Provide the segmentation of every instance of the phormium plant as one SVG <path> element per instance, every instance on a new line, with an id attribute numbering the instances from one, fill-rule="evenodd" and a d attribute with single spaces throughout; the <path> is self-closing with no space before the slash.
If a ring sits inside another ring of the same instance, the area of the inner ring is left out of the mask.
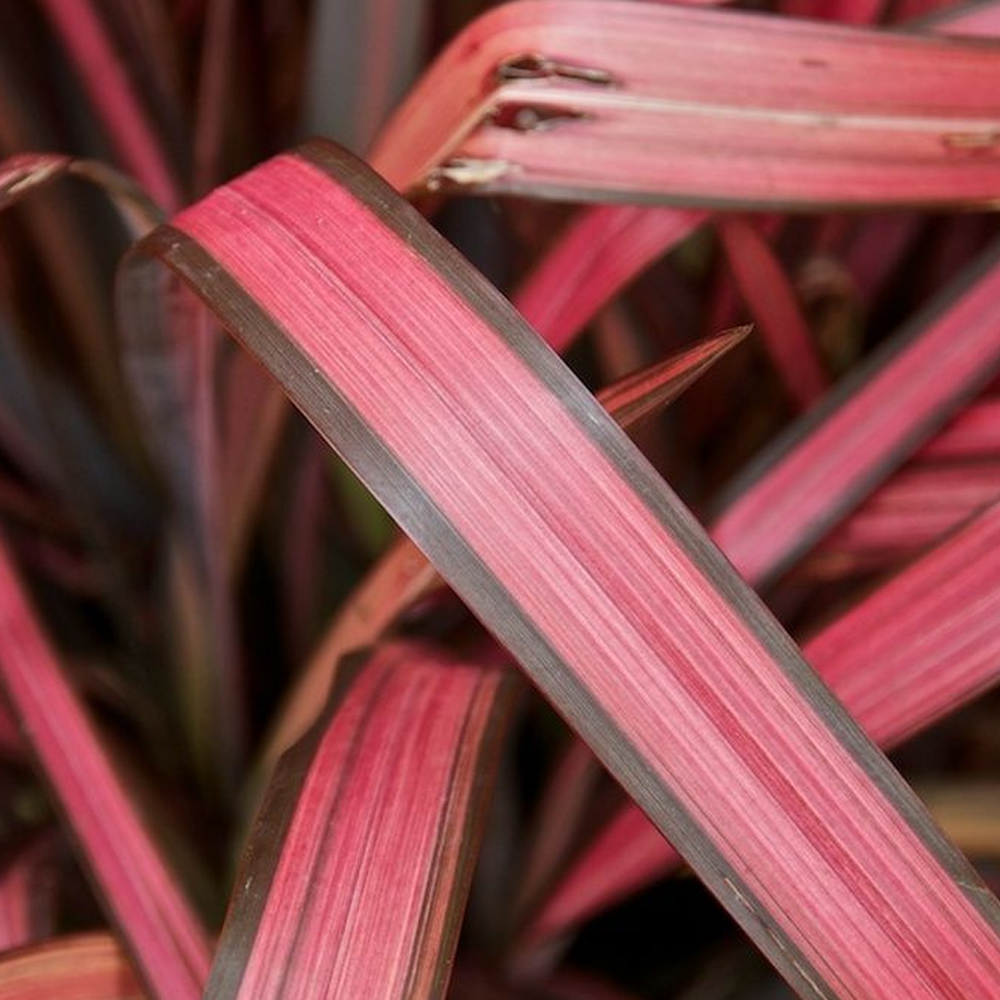
<path id="1" fill-rule="evenodd" d="M 999 704 L 986 693 L 1000 674 L 1000 242 L 1000 4 L 994 0 L 778 0 L 729 4 L 640 0 L 412 0 L 237 3 L 233 0 L 37 0 L 0 11 L 0 1000 L 427 998 L 764 1000 L 790 988 L 808 1000 L 1000 1000 Z"/>

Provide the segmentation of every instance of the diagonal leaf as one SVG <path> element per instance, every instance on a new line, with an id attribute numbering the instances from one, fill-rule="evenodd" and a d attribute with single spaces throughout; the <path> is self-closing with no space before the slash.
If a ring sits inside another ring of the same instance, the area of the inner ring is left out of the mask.
<path id="1" fill-rule="evenodd" d="M 741 215 L 721 216 L 716 227 L 740 292 L 760 330 L 763 342 L 789 396 L 800 410 L 806 410 L 824 394 L 828 381 L 794 290 L 779 261 L 754 223 Z"/>
<path id="2" fill-rule="evenodd" d="M 86 90 L 125 166 L 158 203 L 175 210 L 184 200 L 173 169 L 144 109 L 140 106 L 135 89 L 130 83 L 124 61 L 116 51 L 101 17 L 97 4 L 89 0 L 43 0 L 41 5 L 74 63 Z"/>
<path id="3" fill-rule="evenodd" d="M 818 634 L 803 648 L 807 658 L 872 738 L 889 749 L 953 710 L 1000 680 L 1000 548 L 1000 504 L 995 504 L 956 534 Z M 630 804 L 623 807 L 579 855 L 537 915 L 525 941 L 535 945 L 573 927 L 673 869 L 680 858 L 639 810 Z"/>
<path id="4" fill-rule="evenodd" d="M 926 460 L 947 460 L 997 457 L 1000 453 L 1000 399 L 995 396 L 987 396 L 972 403 L 964 409 L 938 434 L 921 449 L 915 457 Z"/>
<path id="5" fill-rule="evenodd" d="M 711 527 L 712 537 L 747 580 L 759 586 L 769 582 L 824 535 L 949 419 L 968 398 L 986 385 L 1000 365 L 1000 251 L 999 244 L 983 257 L 975 269 L 964 275 L 837 386 L 811 412 L 797 421 L 727 489 L 729 498 Z"/>
<path id="6" fill-rule="evenodd" d="M 460 596 L 517 657 L 526 671 L 660 827 L 771 961 L 803 996 L 888 998 L 1000 993 L 1000 907 L 959 853 L 944 839 L 911 791 L 806 665 L 794 645 L 621 431 L 511 308 L 414 210 L 362 165 L 326 144 L 316 143 L 272 160 L 216 192 L 146 240 L 132 264 L 159 257 L 193 286 L 279 379 L 294 401 L 415 538 Z"/>
<path id="7" fill-rule="evenodd" d="M 603 206 L 581 210 L 518 290 L 513 303 L 555 350 L 564 351 L 601 309 L 651 263 L 695 231 L 706 217 L 705 213 L 627 206 Z M 264 753 L 265 770 L 276 754 L 302 734 L 322 704 L 337 660 L 346 650 L 369 644 L 417 597 L 440 578 L 408 540 L 402 540 L 386 553 L 356 591 L 349 604 L 331 626 L 280 713 L 273 739 Z M 275 442 L 285 411 L 279 406 L 276 413 L 268 396 L 269 431 L 246 420 L 246 406 L 234 399 L 241 420 L 230 422 L 251 448 L 231 448 L 229 465 L 241 485 L 233 489 L 235 499 L 230 515 L 231 563 L 234 567 L 246 538 L 247 498 L 253 498 L 266 470 L 268 442 Z"/>
<path id="8" fill-rule="evenodd" d="M 349 598 L 329 626 L 316 651 L 296 681 L 281 710 L 263 757 L 263 769 L 268 772 L 277 755 L 294 744 L 314 721 L 329 692 L 338 662 L 346 653 L 374 643 L 408 607 L 444 582 L 411 539 L 404 537 L 394 543 Z M 711 365 L 746 336 L 750 327 L 742 327 L 716 336 L 614 383 L 596 397 L 621 427 L 628 428 L 668 405 Z"/>
<path id="9" fill-rule="evenodd" d="M 893 558 L 899 559 L 916 554 L 962 524 L 971 516 L 1000 497 L 1000 462 L 994 460 L 942 464 L 912 463 L 902 468 L 876 490 L 824 540 L 815 553 L 816 562 L 832 559 L 837 563 L 846 559 L 855 565 L 877 565 Z"/>
<path id="10" fill-rule="evenodd" d="M 210 945 L 206 932 L 168 869 L 118 780 L 83 709 L 58 664 L 5 551 L 0 546 L 0 685 L 18 720 L 26 745 L 31 749 L 77 841 L 86 870 L 90 873 L 113 921 L 117 924 L 153 994 L 163 1000 L 198 998 L 209 967 Z"/>
<path id="11" fill-rule="evenodd" d="M 543 259 L 517 291 L 513 301 L 521 313 L 556 351 L 563 352 L 602 307 L 653 262 L 696 230 L 708 217 L 706 213 L 662 208 L 644 208 L 633 206 L 601 206 L 580 211 Z"/>
<path id="12" fill-rule="evenodd" d="M 995 37 L 1000 35 L 1000 4 L 995 0 L 970 0 L 970 2 L 959 4 L 953 9 L 944 9 L 936 12 L 925 20 L 926 25 L 935 30 L 948 33 Z"/>
<path id="13" fill-rule="evenodd" d="M 487 668 L 414 644 L 395 644 L 376 652 L 354 675 L 341 677 L 332 700 L 332 715 L 280 761 L 247 849 L 205 997 L 363 997 L 369 1000 L 444 996 L 485 816 L 490 776 L 509 709 L 510 680 L 501 669 Z"/>

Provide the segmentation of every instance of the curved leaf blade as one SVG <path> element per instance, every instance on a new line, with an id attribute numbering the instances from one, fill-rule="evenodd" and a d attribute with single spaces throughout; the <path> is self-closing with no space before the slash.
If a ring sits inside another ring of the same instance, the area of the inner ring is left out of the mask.
<path id="1" fill-rule="evenodd" d="M 1000 560 L 997 555 L 1000 538 L 1000 504 L 994 504 L 950 538 L 821 631 L 804 648 L 805 655 L 867 733 L 883 747 L 890 749 L 978 695 L 1000 679 Z M 681 859 L 635 805 L 624 805 L 573 862 L 533 921 L 522 942 L 527 950 L 566 931 L 674 869 Z"/>
<path id="2" fill-rule="evenodd" d="M 1000 123 L 1000 50 L 995 43 L 894 32 L 683 6 L 583 0 L 536 0 L 502 6 L 481 17 L 454 40 L 391 119 L 375 148 L 372 162 L 395 187 L 529 194 L 575 200 L 654 199 L 709 206 L 829 207 L 874 204 L 995 204 L 1000 192 L 1000 153 L 996 137 Z"/>
<path id="3" fill-rule="evenodd" d="M 209 196 L 140 246 L 184 277 L 282 382 L 292 398 L 424 549 L 443 575 L 504 644 L 647 812 L 785 977 L 805 996 L 895 998 L 902 995 L 954 996 L 1000 992 L 1000 908 L 906 786 L 812 673 L 786 635 L 619 429 L 510 306 L 391 190 L 360 163 L 318 142 L 271 161 Z"/>
<path id="4" fill-rule="evenodd" d="M 503 672 L 412 644 L 393 644 L 378 651 L 353 675 L 339 679 L 330 715 L 280 761 L 250 840 L 206 995 L 207 999 L 237 998 L 333 997 L 378 1000 L 440 997 L 446 988 L 487 805 L 490 778 L 509 705 L 510 685 Z"/>

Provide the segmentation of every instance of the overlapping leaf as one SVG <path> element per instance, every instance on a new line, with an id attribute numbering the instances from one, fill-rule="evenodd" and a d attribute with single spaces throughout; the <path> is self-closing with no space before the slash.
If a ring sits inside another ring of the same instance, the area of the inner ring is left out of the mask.
<path id="1" fill-rule="evenodd" d="M 206 995 L 210 998 L 262 998 L 352 997 L 382 1000 L 444 996 L 485 814 L 491 773 L 509 705 L 509 680 L 502 671 L 413 644 L 385 646 L 350 677 L 342 677 L 333 697 L 335 711 L 281 761 L 250 840 Z"/>
<path id="2" fill-rule="evenodd" d="M 309 727 L 327 698 L 338 662 L 348 652 L 374 643 L 406 608 L 444 582 L 410 539 L 401 538 L 386 552 L 333 619 L 311 660 L 306 664 L 280 712 L 265 754 L 265 770 L 273 762 L 274 756 L 292 745 Z M 744 327 L 718 336 L 618 381 L 597 396 L 619 425 L 627 429 L 671 402 L 713 363 L 746 335 L 749 329 Z"/>
<path id="3" fill-rule="evenodd" d="M 690 863 L 790 982 L 805 995 L 892 997 L 921 991 L 933 996 L 1000 991 L 997 903 L 931 823 L 917 800 L 823 688 L 775 622 L 614 424 L 504 301 L 379 180 L 329 146 L 313 145 L 265 164 L 187 211 L 142 246 L 184 276 L 281 381 L 290 395 L 418 541 L 454 588 L 501 639 L 639 803 L 681 847 Z"/>
<path id="4" fill-rule="evenodd" d="M 399 189 L 421 188 L 519 192 L 569 198 L 655 198 L 702 203 L 794 206 L 996 202 L 1000 169 L 997 141 L 1000 48 L 961 39 L 894 33 L 724 11 L 620 2 L 552 2 L 536 0 L 492 10 L 455 39 L 396 113 L 375 148 L 373 163 Z"/>
<path id="5" fill-rule="evenodd" d="M 1000 530 L 1000 506 L 994 505 L 948 540 L 818 634 L 804 648 L 806 657 L 871 737 L 887 748 L 928 726 L 1000 679 L 1000 561 L 996 556 Z M 601 831 L 575 861 L 538 914 L 529 935 L 534 944 L 562 932 L 673 869 L 680 859 L 638 809 L 628 805 Z"/>
<path id="6" fill-rule="evenodd" d="M 962 404 L 990 381 L 1000 365 L 1000 266 L 996 247 L 984 256 L 972 273 L 962 277 L 838 385 L 815 409 L 795 423 L 730 488 L 710 533 L 745 578 L 756 584 L 767 583 L 804 553 L 957 412 Z"/>

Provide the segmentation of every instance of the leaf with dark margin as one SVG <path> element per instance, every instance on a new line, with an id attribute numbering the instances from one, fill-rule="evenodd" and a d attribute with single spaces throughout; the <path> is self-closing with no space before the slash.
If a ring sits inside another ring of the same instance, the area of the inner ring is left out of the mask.
<path id="1" fill-rule="evenodd" d="M 310 727 L 328 696 L 339 659 L 348 652 L 372 644 L 397 620 L 407 607 L 445 583 L 410 538 L 403 537 L 394 542 L 343 604 L 285 699 L 262 757 L 263 770 L 268 771 L 279 753 L 291 746 Z M 751 328 L 744 327 L 718 335 L 620 380 L 598 394 L 598 400 L 622 428 L 628 428 L 664 408 L 688 388 L 703 372 L 744 338 Z"/>
<path id="2" fill-rule="evenodd" d="M 836 385 L 812 411 L 794 423 L 730 485 L 710 528 L 712 537 L 745 578 L 758 587 L 767 584 L 799 558 L 944 425 L 968 399 L 984 388 L 1000 368 L 1000 243 L 900 330 Z"/>
<path id="3" fill-rule="evenodd" d="M 531 677 L 668 837 L 788 981 L 805 996 L 892 998 L 921 991 L 940 996 L 1000 992 L 1000 907 L 962 856 L 945 840 L 915 796 L 813 673 L 783 631 L 623 433 L 502 297 L 375 174 L 337 149 L 317 141 L 266 163 L 209 196 L 140 245 L 133 267 L 161 259 L 190 284 L 281 382 L 293 400 L 417 541 L 460 596 L 516 656 Z M 836 944 L 851 927 L 851 948 Z"/>
<path id="4" fill-rule="evenodd" d="M 803 647 L 806 657 L 870 736 L 889 749 L 997 683 L 1000 671 L 1000 504 L 995 505 L 823 630 Z M 672 870 L 680 858 L 638 809 L 630 804 L 623 807 L 576 858 L 536 916 L 521 945 L 524 952 L 572 928 Z"/>
<path id="5" fill-rule="evenodd" d="M 250 838 L 206 994 L 207 1000 L 321 997 L 412 1000 L 444 996 L 482 832 L 499 746 L 509 712 L 512 677 L 476 658 L 466 660 L 430 647 L 401 643 L 385 646 L 340 676 L 324 719 L 280 760 Z"/>

